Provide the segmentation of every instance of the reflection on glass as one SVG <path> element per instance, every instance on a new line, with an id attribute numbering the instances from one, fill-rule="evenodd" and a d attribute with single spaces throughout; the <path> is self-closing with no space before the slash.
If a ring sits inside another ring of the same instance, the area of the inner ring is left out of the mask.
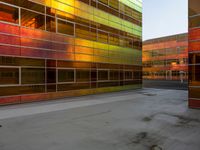
<path id="1" fill-rule="evenodd" d="M 17 68 L 0 68 L 0 85 L 13 84 L 19 84 L 19 69 Z"/>
<path id="2" fill-rule="evenodd" d="M 45 19 L 44 15 L 37 13 L 22 9 L 21 10 L 21 25 L 27 27 L 38 29 L 40 29 L 44 30 L 45 28 Z"/>
<path id="3" fill-rule="evenodd" d="M 37 68 L 22 68 L 21 73 L 21 80 L 22 84 L 38 84 L 45 83 L 45 69 Z"/>
<path id="4" fill-rule="evenodd" d="M 19 22 L 19 9 L 17 8 L 6 5 L 0 3 L 0 21 L 4 21 L 6 22 L 18 24 Z"/>

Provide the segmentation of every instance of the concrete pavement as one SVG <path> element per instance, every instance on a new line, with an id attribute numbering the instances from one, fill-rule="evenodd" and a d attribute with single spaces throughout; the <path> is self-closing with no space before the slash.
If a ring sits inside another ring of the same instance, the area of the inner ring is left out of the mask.
<path id="1" fill-rule="evenodd" d="M 0 131 L 0 150 L 86 150 L 154 150 L 158 149 L 169 150 L 200 150 L 200 115 L 199 110 L 192 110 L 187 108 L 187 91 L 179 90 L 147 89 L 141 90 L 120 92 L 86 96 L 66 99 L 48 102 L 43 102 L 19 105 L 0 107 Z"/>

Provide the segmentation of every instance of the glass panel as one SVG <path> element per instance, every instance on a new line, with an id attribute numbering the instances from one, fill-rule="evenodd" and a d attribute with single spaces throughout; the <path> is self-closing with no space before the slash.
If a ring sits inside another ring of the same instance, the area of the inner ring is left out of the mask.
<path id="1" fill-rule="evenodd" d="M 76 81 L 79 82 L 86 82 L 90 81 L 90 71 L 88 70 L 76 70 Z"/>
<path id="2" fill-rule="evenodd" d="M 52 8 L 46 7 L 46 14 L 51 16 L 55 16 L 56 10 Z"/>
<path id="3" fill-rule="evenodd" d="M 200 8 L 199 5 L 200 7 L 199 0 L 189 0 L 189 16 L 196 15 L 196 14 L 200 14 Z"/>
<path id="4" fill-rule="evenodd" d="M 46 30 L 52 32 L 56 32 L 56 27 L 55 18 L 47 16 L 46 17 Z"/>
<path id="5" fill-rule="evenodd" d="M 74 24 L 73 23 L 65 22 L 67 21 L 58 20 L 57 23 L 58 21 L 57 25 L 58 29 L 57 29 L 59 33 L 67 34 L 70 35 L 74 35 Z"/>
<path id="6" fill-rule="evenodd" d="M 12 57 L 0 56 L 0 65 L 4 65 L 15 66 L 39 66 L 44 67 L 45 65 L 45 60 L 41 59 L 37 59 L 25 58 Z"/>
<path id="7" fill-rule="evenodd" d="M 16 58 L 16 61 L 18 61 L 20 66 L 36 66 L 45 67 L 45 60 L 43 59 L 38 59 L 24 58 Z"/>
<path id="8" fill-rule="evenodd" d="M 139 71 L 134 71 L 133 73 L 134 79 L 141 79 L 141 72 Z"/>
<path id="9" fill-rule="evenodd" d="M 190 74 L 189 78 L 190 86 L 200 86 L 200 65 L 191 65 L 193 66 L 189 66 L 189 74 Z"/>
<path id="10" fill-rule="evenodd" d="M 56 83 L 56 69 L 51 69 L 47 68 L 47 83 Z"/>
<path id="11" fill-rule="evenodd" d="M 200 91 L 199 93 L 200 89 L 200 88 L 189 88 L 189 97 L 192 98 L 196 98 L 200 99 Z"/>
<path id="12" fill-rule="evenodd" d="M 1 1 L 11 4 L 15 5 L 29 9 L 39 12 L 44 13 L 45 11 L 45 6 L 41 5 L 37 3 L 32 2 L 28 0 L 0 0 Z"/>
<path id="13" fill-rule="evenodd" d="M 22 73 L 21 71 L 22 75 L 21 76 L 22 84 L 36 84 L 45 83 L 45 69 L 39 68 L 22 68 Z"/>
<path id="14" fill-rule="evenodd" d="M 99 0 L 99 2 L 101 2 L 107 5 L 108 5 L 108 0 Z"/>
<path id="15" fill-rule="evenodd" d="M 116 70 L 110 70 L 110 80 L 119 80 L 119 71 L 118 70 L 114 71 Z"/>
<path id="16" fill-rule="evenodd" d="M 98 80 L 108 80 L 109 76 L 107 75 L 109 74 L 108 70 L 98 70 Z"/>
<path id="17" fill-rule="evenodd" d="M 19 69 L 17 68 L 0 68 L 0 83 L 1 85 L 10 84 L 19 84 Z"/>
<path id="18" fill-rule="evenodd" d="M 119 86 L 119 82 L 99 82 L 98 85 L 98 87 L 106 87 Z"/>
<path id="19" fill-rule="evenodd" d="M 59 69 L 58 72 L 58 82 L 74 82 L 74 70 L 68 69 L 61 69 L 63 70 Z"/>
<path id="20" fill-rule="evenodd" d="M 100 31 L 98 31 L 98 41 L 101 42 L 108 43 L 108 33 Z"/>
<path id="21" fill-rule="evenodd" d="M 111 6 L 113 8 L 118 9 L 119 7 L 119 1 L 115 0 L 109 0 L 109 6 Z"/>
<path id="22" fill-rule="evenodd" d="M 30 94 L 37 93 L 41 93 L 45 92 L 45 86 L 43 85 L 33 85 L 31 86 L 25 86 L 19 87 L 21 95 L 22 94 Z"/>
<path id="23" fill-rule="evenodd" d="M 191 28 L 195 27 L 199 27 L 200 25 L 200 16 L 196 16 L 189 19 L 189 27 Z"/>
<path id="24" fill-rule="evenodd" d="M 37 3 L 32 2 L 28 0 L 18 0 L 19 6 L 32 10 L 43 13 L 45 13 L 45 6 L 41 5 Z"/>
<path id="25" fill-rule="evenodd" d="M 43 85 L 35 85 L 33 86 L 18 86 L 4 87 L 0 87 L 0 96 L 16 95 L 23 94 L 28 94 L 39 93 L 43 93 L 45 90 L 45 86 Z"/>
<path id="26" fill-rule="evenodd" d="M 66 91 L 73 90 L 86 89 L 90 88 L 90 83 L 78 83 L 74 84 L 58 84 L 58 91 Z"/>
<path id="27" fill-rule="evenodd" d="M 20 87 L 16 86 L 9 86 L 7 87 L 0 87 L 0 96 L 4 96 L 15 95 L 21 94 L 20 89 Z"/>
<path id="28" fill-rule="evenodd" d="M 46 66 L 49 67 L 56 67 L 56 60 L 48 60 L 50 59 L 46 60 Z"/>
<path id="29" fill-rule="evenodd" d="M 125 71 L 125 79 L 132 79 L 132 71 Z"/>
<path id="30" fill-rule="evenodd" d="M 96 33 L 96 29 L 91 28 L 87 26 L 77 25 L 76 26 L 76 31 L 75 29 L 76 35 L 77 37 L 84 38 L 90 40 L 96 40 L 97 36 Z"/>
<path id="31" fill-rule="evenodd" d="M 95 70 L 91 70 L 91 81 L 97 81 L 97 71 Z"/>
<path id="32" fill-rule="evenodd" d="M 56 84 L 49 84 L 51 85 L 47 85 L 47 92 L 56 92 Z"/>
<path id="33" fill-rule="evenodd" d="M 0 20 L 3 21 L 4 21 L 12 23 L 19 24 L 19 9 L 14 7 L 9 6 L 2 4 L 0 4 Z"/>
<path id="34" fill-rule="evenodd" d="M 41 29 L 44 30 L 45 28 L 45 19 L 44 15 L 43 15 L 33 12 L 22 9 L 21 12 L 21 25 L 24 26 L 37 29 Z"/>

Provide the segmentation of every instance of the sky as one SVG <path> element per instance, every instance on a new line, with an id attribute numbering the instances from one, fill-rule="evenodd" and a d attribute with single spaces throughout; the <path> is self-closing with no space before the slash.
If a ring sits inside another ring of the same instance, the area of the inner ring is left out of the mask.
<path id="1" fill-rule="evenodd" d="M 171 35 L 176 34 L 183 33 L 188 31 L 188 0 L 143 0 L 143 40 L 145 40 L 159 37 Z"/>

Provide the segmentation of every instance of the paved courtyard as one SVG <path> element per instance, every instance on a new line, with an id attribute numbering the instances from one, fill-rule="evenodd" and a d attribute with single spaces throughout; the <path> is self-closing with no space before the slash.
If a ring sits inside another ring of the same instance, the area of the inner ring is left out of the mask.
<path id="1" fill-rule="evenodd" d="M 0 107 L 0 150 L 162 150 L 200 150 L 200 110 L 187 109 L 187 91 L 181 90 L 153 89 L 149 88 L 135 91 L 127 91 L 71 98 L 47 102 L 43 102 L 19 105 Z"/>

